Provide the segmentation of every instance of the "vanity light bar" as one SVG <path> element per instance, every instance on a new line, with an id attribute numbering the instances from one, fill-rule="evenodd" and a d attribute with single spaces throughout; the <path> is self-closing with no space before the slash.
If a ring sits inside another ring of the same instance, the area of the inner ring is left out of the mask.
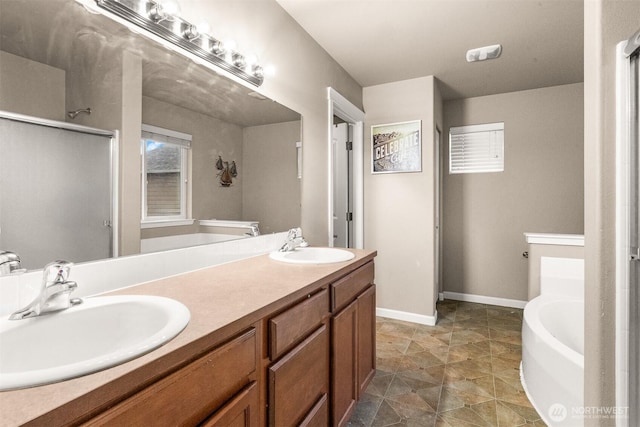
<path id="1" fill-rule="evenodd" d="M 247 64 L 246 58 L 238 52 L 234 51 L 227 52 L 222 42 L 206 34 L 199 32 L 196 26 L 177 16 L 172 15 L 163 9 L 162 2 L 151 0 L 95 0 L 98 6 L 146 30 L 228 72 L 258 87 L 264 82 L 263 68 L 257 64 Z"/>

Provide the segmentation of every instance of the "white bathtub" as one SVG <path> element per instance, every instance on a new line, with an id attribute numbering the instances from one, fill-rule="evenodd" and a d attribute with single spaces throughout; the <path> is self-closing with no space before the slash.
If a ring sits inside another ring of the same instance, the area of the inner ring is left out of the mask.
<path id="1" fill-rule="evenodd" d="M 584 404 L 584 303 L 582 299 L 553 295 L 541 295 L 528 302 L 524 310 L 522 333 L 522 353 L 521 376 L 522 383 L 529 399 L 544 421 L 551 426 L 583 426 L 583 418 L 581 414 Z"/>
<path id="2" fill-rule="evenodd" d="M 244 235 L 209 233 L 193 233 L 187 234 L 141 239 L 141 253 L 149 253 L 189 247 L 194 246 L 221 242 L 249 237 L 250 236 Z"/>

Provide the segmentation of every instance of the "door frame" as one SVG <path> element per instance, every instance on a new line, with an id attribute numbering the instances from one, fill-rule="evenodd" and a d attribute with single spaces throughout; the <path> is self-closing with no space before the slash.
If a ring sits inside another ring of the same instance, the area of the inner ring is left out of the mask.
<path id="1" fill-rule="evenodd" d="M 328 111 L 327 129 L 328 159 L 328 205 L 327 218 L 328 230 L 327 241 L 329 246 L 333 246 L 333 173 L 334 169 L 333 160 L 332 125 L 334 116 L 339 117 L 346 122 L 353 124 L 353 238 L 353 247 L 360 249 L 364 248 L 364 123 L 365 113 L 331 87 L 327 87 Z"/>
<path id="2" fill-rule="evenodd" d="M 637 401 L 640 395 L 640 385 L 637 379 L 640 370 L 638 330 L 638 290 L 634 283 L 638 270 L 637 249 L 638 241 L 632 241 L 631 236 L 637 233 L 637 225 L 632 225 L 637 219 L 637 199 L 631 194 L 637 192 L 632 181 L 639 178 L 632 172 L 637 170 L 636 160 L 638 155 L 637 149 L 638 125 L 636 119 L 638 112 L 634 110 L 635 101 L 632 89 L 639 90 L 631 84 L 634 77 L 632 71 L 637 72 L 637 66 L 632 70 L 631 53 L 626 53 L 628 43 L 635 50 L 640 49 L 632 40 L 636 40 L 640 30 L 627 41 L 620 42 L 616 47 L 616 253 L 616 346 L 615 350 L 616 368 L 615 372 L 616 396 L 616 407 L 628 408 L 627 417 L 616 417 L 616 426 L 625 426 L 635 425 L 640 418 L 637 408 L 630 407 L 631 403 Z M 632 252 L 631 245 L 636 246 Z"/>

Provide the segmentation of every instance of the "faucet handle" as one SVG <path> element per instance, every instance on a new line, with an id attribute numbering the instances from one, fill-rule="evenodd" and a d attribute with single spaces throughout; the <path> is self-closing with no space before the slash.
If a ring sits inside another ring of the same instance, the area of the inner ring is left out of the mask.
<path id="1" fill-rule="evenodd" d="M 73 263 L 68 261 L 60 260 L 56 260 L 46 265 L 44 269 L 43 276 L 43 283 L 45 287 L 49 283 L 62 283 L 66 282 L 69 276 L 71 267 L 72 267 Z"/>
<path id="2" fill-rule="evenodd" d="M 290 240 L 300 237 L 302 237 L 302 229 L 299 227 L 295 228 L 293 228 L 289 230 L 287 238 Z"/>

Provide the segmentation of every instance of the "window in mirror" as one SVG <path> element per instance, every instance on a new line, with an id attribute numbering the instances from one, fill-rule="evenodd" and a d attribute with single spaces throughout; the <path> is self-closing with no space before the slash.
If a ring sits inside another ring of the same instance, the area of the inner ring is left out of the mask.
<path id="1" fill-rule="evenodd" d="M 144 124 L 142 130 L 141 148 L 142 162 L 142 222 L 178 220 L 188 219 L 188 198 L 190 181 L 189 180 L 188 161 L 191 142 L 191 135 Z"/>

